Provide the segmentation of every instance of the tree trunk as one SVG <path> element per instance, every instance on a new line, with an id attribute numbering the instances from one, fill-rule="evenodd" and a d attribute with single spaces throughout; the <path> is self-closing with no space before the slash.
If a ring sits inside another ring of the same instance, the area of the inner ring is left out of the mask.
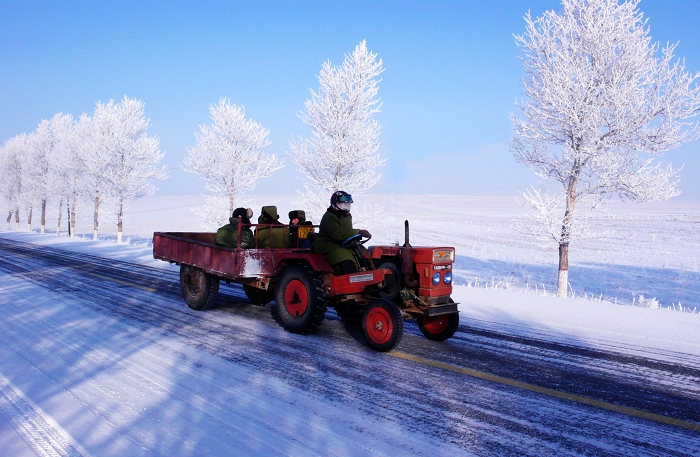
<path id="1" fill-rule="evenodd" d="M 562 298 L 566 298 L 567 294 L 568 282 L 568 243 L 560 243 L 559 246 L 559 260 L 558 283 L 558 297 Z"/>
<path id="2" fill-rule="evenodd" d="M 100 204 L 99 197 L 99 193 L 100 192 L 96 193 L 94 203 L 95 203 L 94 210 L 94 219 L 93 236 L 93 240 L 97 240 L 98 236 L 98 216 L 99 202 Z"/>
<path id="3" fill-rule="evenodd" d="M 8 214 L 6 226 L 6 229 L 10 229 L 10 224 L 13 212 L 14 211 L 10 210 L 9 209 Z"/>
<path id="4" fill-rule="evenodd" d="M 19 212 L 19 208 L 16 208 L 14 214 L 15 212 L 15 217 L 16 229 L 19 230 L 20 219 Z"/>
<path id="5" fill-rule="evenodd" d="M 59 204 L 59 211 L 58 215 L 56 232 L 56 236 L 60 236 L 61 224 L 62 217 L 63 197 L 61 197 Z"/>
<path id="6" fill-rule="evenodd" d="M 41 234 L 45 234 L 46 216 L 46 199 L 42 199 L 41 214 Z"/>
<path id="7" fill-rule="evenodd" d="M 123 220 L 122 222 L 123 214 L 123 199 L 124 198 L 120 197 L 119 205 L 118 218 L 118 226 L 117 243 L 121 243 L 122 242 L 122 238 Z"/>
<path id="8" fill-rule="evenodd" d="M 558 297 L 566 299 L 568 287 L 568 252 L 574 209 L 577 197 L 577 188 L 578 180 L 581 170 L 581 165 L 577 159 L 573 165 L 570 175 L 568 185 L 566 191 L 566 207 L 564 217 L 562 223 L 562 230 L 559 242 L 559 268 L 557 282 Z"/>
<path id="9" fill-rule="evenodd" d="M 74 192 L 72 196 L 72 199 L 71 208 L 69 212 L 69 219 L 70 237 L 74 237 L 75 235 L 76 213 L 76 200 L 77 196 L 75 192 Z"/>
<path id="10" fill-rule="evenodd" d="M 28 231 L 32 231 L 31 230 L 32 221 L 33 207 L 30 206 L 29 212 L 28 215 L 28 222 L 27 220 L 28 227 Z"/>

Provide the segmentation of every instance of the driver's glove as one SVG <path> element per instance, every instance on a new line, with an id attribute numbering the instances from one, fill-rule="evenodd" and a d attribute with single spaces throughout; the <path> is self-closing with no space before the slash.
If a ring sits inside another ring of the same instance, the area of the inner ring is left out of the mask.
<path id="1" fill-rule="evenodd" d="M 362 235 L 362 237 L 366 238 L 370 238 L 371 236 L 370 232 L 366 230 L 362 229 L 360 230 L 358 230 L 358 234 Z"/>

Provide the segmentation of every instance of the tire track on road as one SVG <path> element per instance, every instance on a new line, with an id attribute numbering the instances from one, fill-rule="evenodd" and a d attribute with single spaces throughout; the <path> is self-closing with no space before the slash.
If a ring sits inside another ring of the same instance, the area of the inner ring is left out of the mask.
<path id="1" fill-rule="evenodd" d="M 88 452 L 66 431 L 38 406 L 28 398 L 0 372 L 0 408 L 10 419 L 16 431 L 33 451 L 40 457 L 89 457 Z"/>

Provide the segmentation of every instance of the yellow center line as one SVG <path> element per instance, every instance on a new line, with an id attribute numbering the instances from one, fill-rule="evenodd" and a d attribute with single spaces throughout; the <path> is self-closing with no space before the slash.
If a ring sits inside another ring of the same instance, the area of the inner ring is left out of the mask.
<path id="1" fill-rule="evenodd" d="M 144 291 L 152 293 L 157 290 L 152 288 L 142 286 L 125 281 L 98 274 L 97 273 L 89 272 L 90 275 L 96 277 L 103 279 L 120 284 L 131 287 L 137 288 Z"/>
<path id="2" fill-rule="evenodd" d="M 394 357 L 442 369 L 501 384 L 523 389 L 542 394 L 604 409 L 624 414 L 690 430 L 700 432 L 700 424 L 651 413 L 633 408 L 621 406 L 590 398 L 558 391 L 475 370 L 424 358 L 396 351 L 387 354 Z"/>

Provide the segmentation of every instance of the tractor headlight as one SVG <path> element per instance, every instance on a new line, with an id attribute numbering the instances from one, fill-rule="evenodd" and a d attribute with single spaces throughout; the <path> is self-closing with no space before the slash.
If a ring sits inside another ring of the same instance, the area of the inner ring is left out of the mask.
<path id="1" fill-rule="evenodd" d="M 449 285 L 452 281 L 452 273 L 449 271 L 447 271 L 444 276 L 443 280 L 445 284 Z"/>
<path id="2" fill-rule="evenodd" d="M 432 281 L 433 285 L 437 286 L 440 282 L 441 278 L 440 272 L 435 272 L 432 277 Z"/>
<path id="3" fill-rule="evenodd" d="M 433 263 L 439 263 L 454 262 L 454 249 L 434 249 L 433 252 Z"/>

